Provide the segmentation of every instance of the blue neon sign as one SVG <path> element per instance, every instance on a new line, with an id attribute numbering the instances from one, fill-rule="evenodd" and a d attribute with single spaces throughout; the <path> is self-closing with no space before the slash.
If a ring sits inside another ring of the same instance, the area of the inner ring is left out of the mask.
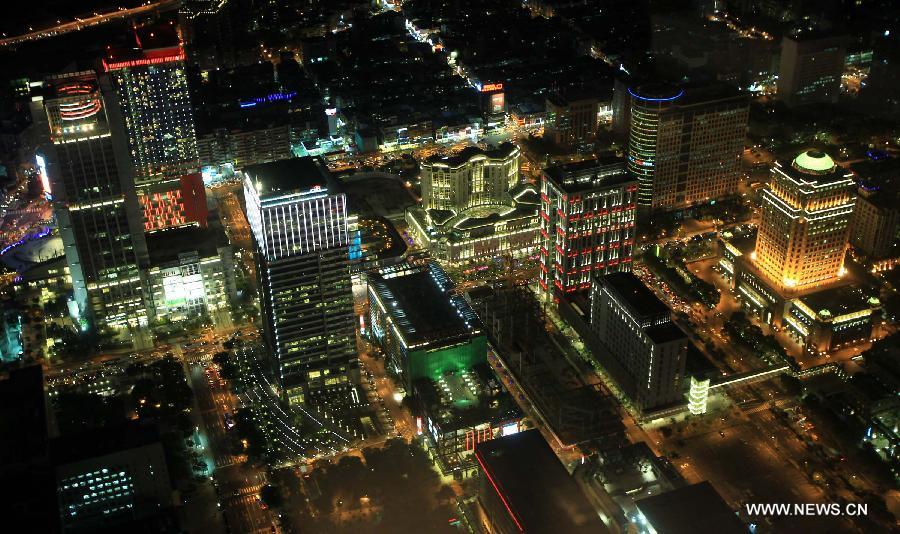
<path id="1" fill-rule="evenodd" d="M 648 97 L 642 96 L 636 93 L 630 88 L 628 88 L 628 93 L 632 96 L 640 100 L 658 102 L 672 101 L 683 96 L 685 90 L 681 89 L 676 95 L 669 97 L 658 98 Z"/>

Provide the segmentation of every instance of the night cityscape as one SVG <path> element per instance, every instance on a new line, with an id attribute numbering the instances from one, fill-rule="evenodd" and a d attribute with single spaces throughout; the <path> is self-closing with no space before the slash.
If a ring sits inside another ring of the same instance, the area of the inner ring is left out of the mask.
<path id="1" fill-rule="evenodd" d="M 395 534 L 775 534 L 900 532 L 900 3 L 893 0 L 37 0 L 9 4 L 0 18 L 0 508 L 7 533 Z"/>

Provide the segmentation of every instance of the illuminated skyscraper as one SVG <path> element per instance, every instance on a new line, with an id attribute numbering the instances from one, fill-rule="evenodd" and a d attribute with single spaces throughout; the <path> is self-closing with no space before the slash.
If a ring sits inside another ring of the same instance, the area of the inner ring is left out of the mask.
<path id="1" fill-rule="evenodd" d="M 85 327 L 92 319 L 96 326 L 120 327 L 146 325 L 147 317 L 138 260 L 147 253 L 130 171 L 124 135 L 119 126 L 118 110 L 105 97 L 110 93 L 106 87 L 102 92 L 94 72 L 78 72 L 47 79 L 48 95 L 33 98 L 32 115 L 38 129 L 49 133 L 48 143 L 39 149 L 38 164 L 44 166 L 42 172 L 50 181 L 54 209 L 74 287 L 75 302 Z"/>
<path id="2" fill-rule="evenodd" d="M 273 368 L 284 395 L 290 403 L 331 404 L 350 401 L 350 393 L 353 383 L 358 381 L 358 360 L 355 335 L 355 319 L 351 287 L 350 250 L 346 196 L 329 191 L 329 178 L 323 162 L 308 157 L 246 167 L 244 185 L 247 216 L 256 248 L 257 275 L 259 280 L 264 335 L 271 355 Z"/>
<path id="3" fill-rule="evenodd" d="M 686 208 L 737 193 L 737 184 L 740 172 L 739 159 L 744 143 L 749 111 L 748 96 L 722 85 L 691 87 L 683 89 L 661 84 L 651 84 L 628 90 L 631 98 L 628 161 L 628 169 L 639 181 L 638 203 L 643 207 L 666 210 Z"/>
<path id="4" fill-rule="evenodd" d="M 562 294 L 590 288 L 592 275 L 623 271 L 630 271 L 634 244 L 635 206 L 638 186 L 634 179 L 627 174 L 620 159 L 606 160 L 591 160 L 547 168 L 543 173 L 541 187 L 541 267 L 540 284 L 544 290 Z"/>
<path id="5" fill-rule="evenodd" d="M 844 257 L 848 242 L 848 230 L 856 199 L 855 189 L 851 174 L 838 167 L 828 155 L 821 151 L 811 150 L 799 154 L 788 166 L 776 161 L 767 189 L 762 190 L 761 219 L 754 258 L 755 263 L 770 282 L 779 287 L 800 291 L 834 281 L 842 274 Z"/>
<path id="6" fill-rule="evenodd" d="M 113 80 L 122 111 L 140 204 L 144 212 L 144 226 L 146 230 L 153 230 L 192 222 L 191 213 L 198 211 L 189 204 L 205 204 L 201 182 L 198 187 L 199 160 L 196 135 L 185 64 L 185 53 L 176 28 L 172 23 L 138 28 L 134 33 L 134 47 L 126 49 L 109 49 L 103 61 L 103 66 Z M 194 176 L 188 185 L 184 184 L 184 176 Z"/>

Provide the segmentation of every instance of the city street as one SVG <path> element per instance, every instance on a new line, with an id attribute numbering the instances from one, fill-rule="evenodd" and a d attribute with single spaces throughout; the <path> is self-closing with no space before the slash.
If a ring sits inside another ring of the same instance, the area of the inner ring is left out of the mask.
<path id="1" fill-rule="evenodd" d="M 240 457 L 230 454 L 228 430 L 225 426 L 225 413 L 234 414 L 238 401 L 216 378 L 210 380 L 201 361 L 202 351 L 195 350 L 188 353 L 184 359 L 197 402 L 197 415 L 203 424 L 201 433 L 205 459 L 215 480 L 218 496 L 228 525 L 232 532 L 270 532 L 273 522 L 269 512 L 262 509 L 258 500 L 258 493 L 265 481 L 265 473 L 242 462 Z"/>

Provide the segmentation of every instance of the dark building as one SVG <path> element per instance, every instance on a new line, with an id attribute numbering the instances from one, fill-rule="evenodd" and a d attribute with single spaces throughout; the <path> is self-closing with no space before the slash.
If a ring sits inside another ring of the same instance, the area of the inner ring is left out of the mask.
<path id="1" fill-rule="evenodd" d="M 795 31 L 783 37 L 781 48 L 781 55 L 777 89 L 778 98 L 790 106 L 820 103 L 837 103 L 840 92 L 841 81 L 846 55 L 847 37 L 831 35 L 816 31 Z"/>
<path id="2" fill-rule="evenodd" d="M 600 362 L 610 373 L 638 410 L 644 412 L 673 405 L 683 400 L 684 374 L 688 340 L 683 331 L 672 322 L 670 309 L 632 273 L 615 273 L 596 277 L 592 288 L 591 309 L 591 328 L 608 349 L 600 355 Z"/>
<path id="3" fill-rule="evenodd" d="M 247 216 L 255 244 L 264 336 L 272 359 L 273 370 L 285 397 L 292 403 L 334 403 L 349 402 L 352 385 L 359 380 L 351 276 L 350 238 L 345 194 L 337 192 L 323 161 L 306 157 L 246 167 L 244 174 L 244 192 Z"/>
<path id="4" fill-rule="evenodd" d="M 530 430 L 476 444 L 475 455 L 480 468 L 478 499 L 481 515 L 479 519 L 483 530 L 492 534 L 533 533 L 600 534 L 609 532 L 576 482 L 568 473 L 538 430 Z"/>
<path id="5" fill-rule="evenodd" d="M 151 518 L 163 514 L 172 503 L 172 491 L 163 448 L 156 428 L 130 422 L 122 425 L 92 430 L 86 433 L 58 438 L 51 443 L 51 456 L 55 469 L 60 518 L 64 532 L 91 532 L 138 519 Z"/>
<path id="6" fill-rule="evenodd" d="M 875 182 L 863 180 L 858 189 L 858 194 L 850 224 L 850 244 L 871 261 L 883 259 L 893 259 L 900 255 L 900 246 L 898 246 L 898 230 L 900 223 L 900 187 L 888 181 Z"/>
<path id="7" fill-rule="evenodd" d="M 58 532 L 59 528 L 53 474 L 49 459 L 48 423 L 47 418 L 48 408 L 45 400 L 42 368 L 39 364 L 10 371 L 8 377 L 0 377 L 0 511 L 7 520 L 8 528 L 16 528 L 9 525 L 27 525 L 31 532 Z"/>
<path id="8" fill-rule="evenodd" d="M 640 515 L 652 532 L 663 534 L 694 534 L 712 532 L 719 534 L 738 534 L 747 532 L 747 528 L 741 522 L 734 511 L 729 508 L 727 504 L 709 482 L 705 481 L 700 483 L 680 488 L 664 493 L 636 501 L 636 505 Z"/>
<path id="9" fill-rule="evenodd" d="M 545 137 L 550 138 L 556 144 L 569 149 L 590 145 L 595 138 L 599 122 L 598 115 L 601 105 L 608 108 L 609 102 L 602 103 L 598 97 L 586 95 L 573 96 L 568 98 L 560 94 L 550 94 L 546 100 Z"/>

